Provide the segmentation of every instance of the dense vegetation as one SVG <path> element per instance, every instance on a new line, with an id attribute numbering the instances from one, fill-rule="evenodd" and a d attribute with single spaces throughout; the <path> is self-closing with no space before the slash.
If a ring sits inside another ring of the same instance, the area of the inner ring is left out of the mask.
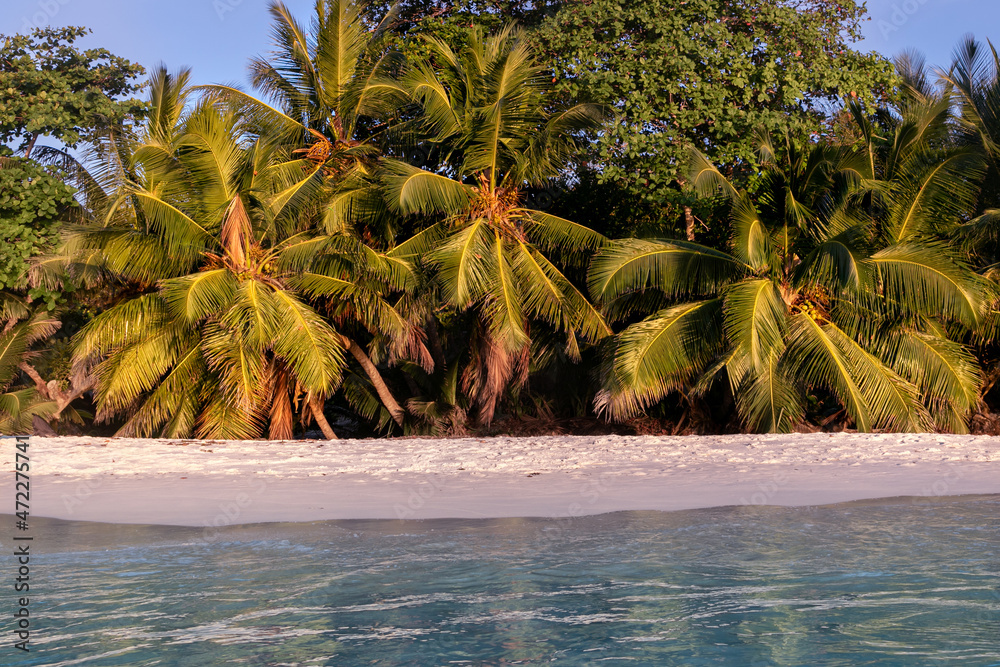
<path id="1" fill-rule="evenodd" d="M 319 0 L 307 24 L 272 2 L 273 52 L 249 63 L 254 90 L 189 85 L 189 71 L 154 70 L 138 102 L 139 67 L 101 50 L 79 52 L 72 44 L 85 30 L 73 28 L 0 38 L 0 233 L 0 274 L 4 328 L 0 338 L 0 431 L 100 430 L 141 437 L 292 438 L 315 426 L 327 436 L 364 433 L 450 433 L 605 423 L 620 429 L 643 419 L 677 432 L 835 428 L 964 431 L 993 428 L 990 392 L 999 375 L 997 261 L 1000 214 L 1000 58 L 973 40 L 961 45 L 949 70 L 933 75 L 915 55 L 893 62 L 852 49 L 864 11 L 851 0 L 500 2 L 408 0 L 396 5 Z"/>

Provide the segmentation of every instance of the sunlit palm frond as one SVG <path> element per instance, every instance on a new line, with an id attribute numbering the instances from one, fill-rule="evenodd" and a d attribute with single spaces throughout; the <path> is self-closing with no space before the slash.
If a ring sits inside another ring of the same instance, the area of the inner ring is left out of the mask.
<path id="1" fill-rule="evenodd" d="M 421 169 L 397 160 L 386 159 L 383 163 L 384 170 L 382 178 L 390 208 L 399 213 L 406 215 L 421 213 L 428 214 L 461 211 L 470 204 L 474 196 L 473 189 L 469 186 L 443 175 Z"/>
<path id="2" fill-rule="evenodd" d="M 236 292 L 237 283 L 229 269 L 219 268 L 168 280 L 162 283 L 160 292 L 172 315 L 188 323 L 194 323 L 227 310 L 232 303 Z"/>
<path id="3" fill-rule="evenodd" d="M 903 379 L 877 357 L 865 349 L 833 323 L 822 324 L 806 314 L 794 316 L 788 347 L 789 368 L 808 385 L 827 387 L 837 396 L 855 422 L 858 430 L 866 432 L 876 428 L 910 431 L 926 430 L 931 420 L 920 402 L 917 388 Z"/>
<path id="4" fill-rule="evenodd" d="M 769 279 L 742 281 L 726 290 L 724 304 L 726 337 L 730 343 L 748 357 L 753 368 L 764 368 L 779 356 L 784 347 L 786 323 L 786 306 L 775 284 Z"/>
<path id="5" fill-rule="evenodd" d="M 321 395 L 332 393 L 337 387 L 344 361 L 339 334 L 308 306 L 300 301 L 288 291 L 280 290 L 274 292 L 275 311 L 284 324 L 279 328 L 271 344 L 275 352 L 286 364 L 306 390 Z"/>
<path id="6" fill-rule="evenodd" d="M 607 303 L 632 292 L 653 289 L 674 297 L 690 294 L 713 294 L 743 275 L 749 267 L 726 253 L 692 243 L 677 241 L 652 241 L 628 239 L 611 242 L 594 257 L 589 276 L 590 294 L 597 300 Z"/>
<path id="7" fill-rule="evenodd" d="M 585 226 L 545 212 L 531 209 L 523 209 L 518 213 L 526 218 L 525 235 L 538 250 L 557 253 L 567 261 L 574 263 L 589 257 L 607 243 L 607 239 L 601 234 Z"/>
<path id="8" fill-rule="evenodd" d="M 742 194 L 735 199 L 732 212 L 733 230 L 733 255 L 744 264 L 756 271 L 763 269 L 776 260 L 770 233 L 752 201 L 748 195 Z"/>
<path id="9" fill-rule="evenodd" d="M 721 347 L 722 299 L 681 304 L 659 312 L 639 323 L 630 326 L 615 337 L 613 347 L 602 376 L 603 387 L 594 404 L 598 412 L 615 419 L 624 419 L 635 415 L 645 408 L 659 401 L 671 391 L 681 388 L 703 369 L 707 362 Z"/>
<path id="10" fill-rule="evenodd" d="M 496 239 L 485 220 L 479 219 L 472 222 L 453 234 L 428 256 L 429 260 L 438 267 L 440 280 L 447 301 L 461 308 L 465 308 L 489 291 L 489 287 L 492 283 L 492 272 L 497 269 L 495 249 Z"/>
<path id="11" fill-rule="evenodd" d="M 75 336 L 77 357 L 104 356 L 115 350 L 123 348 L 141 341 L 151 331 L 159 330 L 170 320 L 166 302 L 157 294 L 147 294 L 125 301 L 106 310 L 95 317 Z"/>
<path id="12" fill-rule="evenodd" d="M 979 319 L 982 300 L 977 279 L 973 272 L 951 257 L 947 249 L 935 246 L 897 245 L 886 248 L 865 260 L 878 277 L 885 298 L 889 306 L 909 313 L 948 318 L 974 328 Z"/>
<path id="13" fill-rule="evenodd" d="M 981 375 L 976 359 L 962 344 L 932 332 L 912 331 L 903 330 L 894 334 L 891 341 L 892 348 L 891 363 L 900 375 L 919 388 L 938 426 L 957 433 L 966 432 L 969 413 L 978 405 Z"/>

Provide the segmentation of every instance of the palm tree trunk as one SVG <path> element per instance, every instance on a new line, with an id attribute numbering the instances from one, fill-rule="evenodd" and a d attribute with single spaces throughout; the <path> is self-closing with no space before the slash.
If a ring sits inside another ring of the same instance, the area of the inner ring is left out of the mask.
<path id="1" fill-rule="evenodd" d="M 314 419 L 321 430 L 325 438 L 329 440 L 337 440 L 338 438 L 331 426 L 325 417 L 323 410 L 323 401 L 317 396 L 311 396 L 309 400 L 309 405 Z"/>
<path id="2" fill-rule="evenodd" d="M 435 372 L 444 371 L 446 367 L 445 357 L 439 334 L 436 318 L 433 313 L 427 319 L 426 324 L 427 340 L 429 344 L 431 353 L 435 363 Z"/>
<path id="3" fill-rule="evenodd" d="M 692 242 L 695 241 L 695 220 L 690 206 L 684 206 L 684 211 L 686 226 L 686 234 L 687 240 Z"/>
<path id="4" fill-rule="evenodd" d="M 288 372 L 279 362 L 273 362 L 272 370 L 271 403 L 270 409 L 269 440 L 291 440 L 294 434 L 293 423 L 294 418 L 291 402 L 289 397 Z"/>
<path id="5" fill-rule="evenodd" d="M 32 152 L 39 137 L 39 133 L 34 133 L 31 138 L 27 146 L 24 156 L 26 158 L 30 158 L 31 152 Z"/>
<path id="6" fill-rule="evenodd" d="M 362 367 L 375 388 L 382 402 L 389 412 L 393 419 L 398 425 L 402 426 L 405 412 L 394 398 L 377 369 L 365 352 L 357 343 L 345 336 L 341 336 L 343 344 Z"/>

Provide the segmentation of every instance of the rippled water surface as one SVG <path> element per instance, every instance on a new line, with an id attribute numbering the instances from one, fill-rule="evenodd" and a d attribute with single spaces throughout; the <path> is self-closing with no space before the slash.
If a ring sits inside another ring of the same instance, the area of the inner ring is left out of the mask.
<path id="1" fill-rule="evenodd" d="M 599 665 L 1000 665 L 1000 498 L 926 502 L 882 502 L 818 508 L 732 508 L 672 513 L 619 513 L 579 519 L 275 524 L 229 529 L 216 535 L 193 529 L 51 522 L 36 526 L 32 581 L 35 650 L 13 664 L 36 665 L 507 665 L 545 663 Z"/>

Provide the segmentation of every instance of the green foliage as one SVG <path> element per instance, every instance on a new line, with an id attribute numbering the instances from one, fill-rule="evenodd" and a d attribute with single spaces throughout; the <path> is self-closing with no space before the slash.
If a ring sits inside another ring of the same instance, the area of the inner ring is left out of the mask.
<path id="1" fill-rule="evenodd" d="M 460 52 L 433 36 L 424 39 L 433 56 L 415 64 L 405 80 L 423 113 L 415 122 L 415 133 L 441 157 L 436 172 L 391 159 L 384 162 L 382 179 L 390 210 L 406 215 L 439 215 L 445 218 L 394 250 L 392 254 L 424 261 L 439 286 L 444 303 L 458 310 L 475 312 L 469 361 L 462 376 L 463 388 L 479 408 L 479 420 L 488 424 L 504 391 L 524 385 L 530 368 L 533 327 L 549 328 L 563 335 L 568 356 L 579 360 L 578 337 L 594 341 L 609 333 L 606 323 L 580 291 L 548 257 L 556 255 L 572 263 L 604 244 L 604 237 L 586 227 L 525 205 L 525 189 L 544 184 L 560 173 L 574 153 L 580 135 L 599 126 L 603 110 L 591 104 L 556 104 L 530 45 L 511 25 L 489 37 L 476 28 Z"/>
<path id="2" fill-rule="evenodd" d="M 55 170 L 44 168 L 31 161 L 14 158 L 0 158 L 0 290 L 26 290 L 31 260 L 56 248 L 63 221 L 68 211 L 77 207 L 73 188 L 69 187 Z M 31 296 L 46 300 L 50 309 L 54 307 L 59 292 L 42 288 L 32 288 L 30 292 Z"/>
<path id="3" fill-rule="evenodd" d="M 956 338 L 977 329 L 982 321 L 984 286 L 949 239 L 973 206 L 982 162 L 962 149 L 941 145 L 948 132 L 947 102 L 912 107 L 882 135 L 856 105 L 851 109 L 861 132 L 873 140 L 861 150 L 819 145 L 802 148 L 787 135 L 783 145 L 759 135 L 758 152 L 764 166 L 753 195 L 734 187 L 703 154 L 693 151 L 688 161 L 691 184 L 703 194 L 720 191 L 730 198 L 732 235 L 728 253 L 682 241 L 616 241 L 596 255 L 590 277 L 591 291 L 615 317 L 647 316 L 619 333 L 606 361 L 596 408 L 616 419 L 631 417 L 673 392 L 703 393 L 723 370 L 747 429 L 788 432 L 804 419 L 808 394 L 817 388 L 833 395 L 859 430 L 884 429 L 910 431 L 942 428 L 962 432 L 978 399 L 980 376 L 972 357 Z M 636 300 L 651 292 L 660 299 Z"/>
<path id="4" fill-rule="evenodd" d="M 635 192 L 626 182 L 605 180 L 600 172 L 593 166 L 584 166 L 565 179 L 565 183 L 540 192 L 540 196 L 546 203 L 551 202 L 550 212 L 582 224 L 610 238 L 684 238 L 686 234 L 684 204 L 691 205 L 699 240 L 706 245 L 725 244 L 725 228 L 711 227 L 707 223 L 718 215 L 719 204 L 718 200 L 677 197 L 677 201 L 653 201 L 642 193 Z"/>
<path id="5" fill-rule="evenodd" d="M 406 272 L 348 237 L 323 235 L 317 222 L 318 211 L 304 206 L 288 193 L 301 191 L 318 170 L 309 160 L 293 158 L 281 146 L 246 137 L 247 114 L 219 105 L 202 104 L 184 112 L 186 78 L 157 71 L 151 86 L 152 118 L 163 121 L 150 126 L 133 153 L 138 181 L 122 181 L 117 201 L 135 201 L 131 213 L 75 230 L 64 250 L 72 272 L 133 285 L 140 293 L 97 315 L 77 336 L 76 363 L 96 363 L 98 419 L 126 416 L 122 434 L 254 438 L 266 432 L 274 439 L 292 438 L 294 406 L 331 395 L 340 385 L 345 366 L 344 348 L 349 342 L 318 310 L 330 295 L 386 336 L 404 337 L 409 331 L 383 293 L 406 286 Z"/>
<path id="6" fill-rule="evenodd" d="M 880 56 L 853 51 L 851 44 L 859 38 L 864 9 L 851 0 L 753 0 L 745 3 L 722 0 L 596 0 L 561 4 L 557 13 L 546 18 L 531 35 L 552 71 L 551 86 L 573 98 L 612 104 L 619 115 L 599 138 L 594 155 L 604 180 L 620 182 L 631 192 L 661 204 L 678 199 L 677 184 L 687 145 L 696 145 L 714 162 L 730 168 L 755 159 L 754 129 L 762 128 L 769 132 L 789 130 L 798 139 L 821 130 L 827 113 L 846 97 L 873 103 L 892 89 L 892 65 Z"/>
<path id="7" fill-rule="evenodd" d="M 322 226 L 329 233 L 352 233 L 370 243 L 384 246 L 392 242 L 398 222 L 386 213 L 374 179 L 375 160 L 385 145 L 393 116 L 406 101 L 406 92 L 398 79 L 404 64 L 401 54 L 395 50 L 386 35 L 392 16 L 387 16 L 370 28 L 365 19 L 366 2 L 338 1 L 317 4 L 317 13 L 308 29 L 296 19 L 282 2 L 271 2 L 269 10 L 273 20 L 274 50 L 269 58 L 256 58 L 251 61 L 251 77 L 263 100 L 228 86 L 207 86 L 208 99 L 221 101 L 237 108 L 246 119 L 246 129 L 268 144 L 278 143 L 294 153 L 301 153 L 314 164 L 313 178 L 306 181 L 292 180 L 296 185 L 286 191 L 289 213 L 299 210 L 304 202 L 324 208 Z"/>
<path id="8" fill-rule="evenodd" d="M 120 100 L 140 89 L 133 81 L 145 72 L 143 68 L 103 49 L 79 50 L 72 44 L 89 30 L 79 27 L 35 29 L 31 35 L 0 35 L 0 144 L 21 140 L 20 151 L 29 150 L 38 136 L 50 136 L 71 147 L 91 139 L 96 127 L 116 124 L 142 111 L 140 103 L 135 99 Z"/>
<path id="9" fill-rule="evenodd" d="M 397 2 L 373 1 L 366 13 L 371 21 L 376 21 L 393 12 L 391 30 L 401 50 L 409 60 L 414 62 L 427 58 L 432 52 L 420 36 L 430 36 L 442 41 L 454 50 L 460 51 L 476 29 L 489 33 L 496 32 L 514 20 L 521 28 L 533 28 L 554 12 L 560 3 L 556 1 L 520 0 L 457 0 L 453 2 L 443 2 L 439 0 L 401 0 Z"/>
<path id="10" fill-rule="evenodd" d="M 590 372 L 601 387 L 593 405 L 602 416 L 625 420 L 657 407 L 669 394 L 691 407 L 710 392 L 728 397 L 747 430 L 789 431 L 807 420 L 831 419 L 865 429 L 964 431 L 984 383 L 968 343 L 996 340 L 1000 329 L 998 265 L 998 56 L 972 41 L 964 44 L 943 86 L 934 87 L 919 57 L 888 61 L 853 50 L 864 9 L 853 0 L 590 0 L 581 3 L 520 0 L 403 0 L 400 4 L 322 0 L 307 25 L 280 2 L 271 2 L 273 52 L 250 63 L 255 95 L 228 86 L 188 87 L 188 74 L 152 73 L 149 105 L 127 99 L 140 68 L 103 50 L 77 51 L 81 28 L 51 29 L 0 39 L 0 142 L 17 142 L 35 161 L 0 157 L 0 290 L 21 290 L 53 307 L 59 291 L 83 283 L 89 321 L 73 340 L 38 349 L 55 319 L 23 297 L 5 299 L 0 367 L 0 431 L 27 428 L 35 415 L 48 419 L 93 386 L 99 420 L 123 420 L 122 435 L 292 438 L 295 421 L 321 420 L 323 402 L 336 393 L 379 428 L 464 434 L 469 415 L 488 425 L 502 401 L 548 414 L 558 392 L 564 410 L 581 412 Z M 81 160 L 34 143 L 43 134 L 87 149 Z M 73 220 L 65 246 L 49 257 L 64 222 Z M 392 395 L 406 381 L 405 411 Z M 866 113 L 893 94 L 894 108 Z"/>
<path id="11" fill-rule="evenodd" d="M 59 327 L 59 322 L 42 308 L 34 312 L 22 311 L 8 321 L 8 325 L 0 337 L 0 433 L 8 435 L 25 433 L 32 431 L 32 422 L 35 416 L 45 419 L 57 411 L 58 405 L 40 393 L 36 387 L 12 386 L 20 375 L 19 366 L 35 356 L 31 346 L 39 341 L 51 336 Z M 9 300 L 5 299 L 4 315 L 9 318 L 16 314 L 10 308 Z"/>

